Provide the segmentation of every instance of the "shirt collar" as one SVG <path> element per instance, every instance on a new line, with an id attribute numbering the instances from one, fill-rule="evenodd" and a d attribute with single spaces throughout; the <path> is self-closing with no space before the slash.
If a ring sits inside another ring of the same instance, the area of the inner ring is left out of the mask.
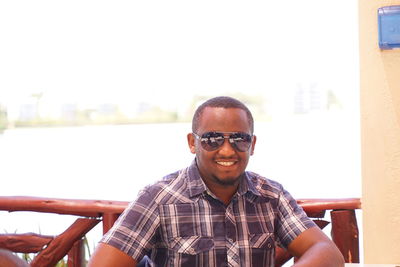
<path id="1" fill-rule="evenodd" d="M 242 175 L 244 176 L 241 180 L 241 182 L 239 186 L 238 193 L 239 195 L 243 195 L 249 192 L 257 196 L 261 196 L 260 192 L 257 190 L 256 186 L 252 180 L 252 177 L 250 173 L 248 172 L 246 172 Z"/>
<path id="2" fill-rule="evenodd" d="M 188 181 L 189 197 L 194 197 L 199 195 L 208 190 L 202 179 L 199 172 L 195 158 L 188 169 Z"/>
<path id="3" fill-rule="evenodd" d="M 194 159 L 188 169 L 189 197 L 194 197 L 199 195 L 207 191 L 207 187 L 203 181 L 197 166 L 196 159 Z M 245 172 L 241 181 L 237 193 L 239 195 L 246 195 L 247 192 L 251 192 L 253 194 L 257 196 L 261 196 L 256 187 L 249 172 Z"/>

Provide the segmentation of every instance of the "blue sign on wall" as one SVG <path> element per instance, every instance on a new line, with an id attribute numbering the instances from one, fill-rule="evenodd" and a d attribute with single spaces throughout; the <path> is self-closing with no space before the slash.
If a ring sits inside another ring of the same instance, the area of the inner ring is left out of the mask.
<path id="1" fill-rule="evenodd" d="M 380 49 L 387 49 L 400 48 L 400 6 L 385 6 L 387 7 L 382 7 L 378 9 L 378 23 L 379 41 L 379 45 Z"/>

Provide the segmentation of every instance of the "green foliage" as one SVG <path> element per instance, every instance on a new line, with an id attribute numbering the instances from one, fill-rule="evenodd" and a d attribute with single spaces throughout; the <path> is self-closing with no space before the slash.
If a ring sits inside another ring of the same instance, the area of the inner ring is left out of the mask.
<path id="1" fill-rule="evenodd" d="M 1 132 L 5 129 L 6 129 L 8 122 L 7 117 L 7 113 L 5 108 L 0 105 L 0 132 Z"/>
<path id="2" fill-rule="evenodd" d="M 46 117 L 39 114 L 39 107 L 35 115 L 30 119 L 18 120 L 10 122 L 16 127 L 43 127 L 66 126 L 96 125 L 113 124 L 127 124 L 150 123 L 163 123 L 186 122 L 190 122 L 193 114 L 198 105 L 202 102 L 214 96 L 212 95 L 195 95 L 187 106 L 184 108 L 178 106 L 172 109 L 168 109 L 149 103 L 144 103 L 138 106 L 135 114 L 126 114 L 120 110 L 120 106 L 111 103 L 100 105 L 99 108 L 85 109 L 81 109 L 77 106 L 71 105 L 67 110 L 63 117 L 56 118 Z M 266 111 L 265 105 L 266 101 L 261 95 L 249 95 L 238 92 L 236 93 L 227 93 L 225 94 L 236 98 L 244 102 L 251 110 L 255 119 L 260 120 L 264 120 L 269 118 Z M 38 107 L 42 95 L 39 94 L 34 96 L 38 101 Z M 0 114 L 0 130 L 2 124 Z"/>
<path id="3" fill-rule="evenodd" d="M 32 261 L 33 257 L 32 255 L 27 253 L 23 253 L 21 256 L 22 259 L 29 263 Z"/>
<path id="4" fill-rule="evenodd" d="M 67 261 L 64 259 L 60 260 L 56 265 L 56 267 L 67 267 L 68 265 L 67 266 Z"/>
<path id="5" fill-rule="evenodd" d="M 36 254 L 32 253 L 16 253 L 16 255 L 28 263 L 31 263 Z M 84 249 L 87 261 L 89 258 L 90 260 L 91 254 L 91 248 L 90 248 L 88 240 L 86 236 L 85 235 L 83 239 L 84 245 Z M 67 262 L 68 264 L 67 256 L 66 256 L 58 262 L 55 266 L 56 267 L 66 267 L 68 266 Z"/>

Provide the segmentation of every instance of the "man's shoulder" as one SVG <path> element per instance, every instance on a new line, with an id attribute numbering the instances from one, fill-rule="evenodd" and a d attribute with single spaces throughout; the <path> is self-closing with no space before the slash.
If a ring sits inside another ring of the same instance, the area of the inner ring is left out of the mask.
<path id="1" fill-rule="evenodd" d="M 185 201 L 187 197 L 188 193 L 187 176 L 187 168 L 180 170 L 165 176 L 160 180 L 152 184 L 147 186 L 141 191 L 140 195 L 145 194 L 149 197 L 153 199 L 158 204 L 164 204 L 173 203 L 177 201 Z"/>
<path id="2" fill-rule="evenodd" d="M 253 187 L 262 197 L 271 198 L 278 198 L 279 196 L 282 192 L 284 190 L 282 185 L 278 182 L 274 180 L 265 177 L 254 172 L 248 171 L 247 170 L 247 175 L 249 183 L 251 183 Z"/>

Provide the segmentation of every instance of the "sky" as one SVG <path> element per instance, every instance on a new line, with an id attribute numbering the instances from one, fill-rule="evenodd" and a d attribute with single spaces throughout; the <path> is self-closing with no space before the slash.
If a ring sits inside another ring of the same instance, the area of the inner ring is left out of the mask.
<path id="1" fill-rule="evenodd" d="M 0 1 L 0 103 L 13 104 L 28 101 L 32 94 L 41 92 L 54 103 L 88 103 L 115 102 L 127 105 L 140 102 L 149 102 L 166 107 L 174 107 L 188 101 L 195 95 L 215 95 L 237 92 L 266 96 L 278 100 L 290 93 L 297 84 L 317 83 L 335 91 L 349 105 L 358 99 L 358 76 L 357 1 L 340 0 L 332 2 L 324 0 L 284 1 L 107 1 L 78 0 L 66 1 L 43 0 L 32 1 Z"/>

